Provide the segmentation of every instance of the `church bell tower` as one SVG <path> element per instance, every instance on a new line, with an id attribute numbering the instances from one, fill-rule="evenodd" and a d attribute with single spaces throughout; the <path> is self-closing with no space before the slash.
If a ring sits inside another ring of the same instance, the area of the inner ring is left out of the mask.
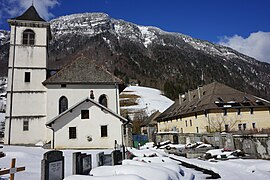
<path id="1" fill-rule="evenodd" d="M 7 20 L 11 27 L 10 40 L 10 45 L 8 69 L 8 77 L 7 100 L 5 123 L 5 144 L 35 144 L 40 141 L 45 142 L 46 140 L 46 129 L 45 125 L 46 121 L 46 89 L 41 82 L 46 81 L 48 52 L 48 43 L 51 37 L 50 28 L 50 24 L 40 17 L 33 5 L 25 11 L 21 16 Z"/>

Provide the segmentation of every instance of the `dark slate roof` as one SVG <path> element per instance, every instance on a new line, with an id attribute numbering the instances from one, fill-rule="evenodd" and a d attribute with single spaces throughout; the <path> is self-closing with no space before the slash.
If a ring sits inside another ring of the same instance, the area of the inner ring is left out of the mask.
<path id="1" fill-rule="evenodd" d="M 246 108 L 257 107 L 270 108 L 270 102 L 261 98 L 242 92 L 230 87 L 223 84 L 216 82 L 212 83 L 198 88 L 198 89 L 190 91 L 186 93 L 171 106 L 160 115 L 157 117 L 157 121 L 171 120 L 172 119 L 192 115 L 199 112 L 204 112 L 208 110 L 220 109 L 233 108 Z"/>
<path id="2" fill-rule="evenodd" d="M 149 125 L 152 126 L 156 125 L 158 123 L 154 120 L 162 113 L 158 111 L 157 111 L 152 114 L 144 121 L 143 122 L 140 126 L 140 127 L 144 127 Z"/>
<path id="3" fill-rule="evenodd" d="M 114 112 L 110 109 L 102 105 L 94 100 L 93 100 L 89 98 L 86 98 L 76 104 L 70 107 L 70 108 L 58 115 L 54 118 L 47 122 L 46 125 L 47 126 L 51 127 L 53 123 L 59 119 L 59 118 L 68 113 L 72 113 L 72 111 L 77 108 L 78 108 L 78 106 L 84 103 L 91 103 L 97 106 L 103 111 L 105 111 L 111 114 L 117 118 L 123 123 L 129 123 L 129 121 L 123 117 L 118 114 Z"/>
<path id="4" fill-rule="evenodd" d="M 96 84 L 123 84 L 122 80 L 118 78 L 106 70 L 106 69 L 95 64 L 94 61 L 84 57 L 79 57 L 64 67 L 59 71 L 55 74 L 42 83 L 45 84 Z"/>
<path id="5" fill-rule="evenodd" d="M 35 21 L 39 21 L 46 22 L 45 20 L 41 18 L 33 5 L 27 9 L 22 15 L 15 18 L 12 18 L 12 20 L 22 20 Z"/>

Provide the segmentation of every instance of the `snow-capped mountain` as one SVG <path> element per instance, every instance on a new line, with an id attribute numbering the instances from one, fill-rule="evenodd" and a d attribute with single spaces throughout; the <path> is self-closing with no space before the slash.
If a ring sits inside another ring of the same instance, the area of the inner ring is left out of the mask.
<path id="1" fill-rule="evenodd" d="M 10 32 L 9 31 L 1 30 L 0 31 L 0 45 L 5 45 L 3 44 L 9 43 L 10 37 Z"/>
<path id="2" fill-rule="evenodd" d="M 243 91 L 270 99 L 270 64 L 261 62 L 240 53 L 230 48 L 193 38 L 183 34 L 166 32 L 156 27 L 138 25 L 122 20 L 113 19 L 109 15 L 102 13 L 83 13 L 59 17 L 51 21 L 51 28 L 53 37 L 49 47 L 49 69 L 58 69 L 78 56 L 84 56 L 96 59 L 96 63 L 104 66 L 110 71 L 127 82 L 131 79 L 135 79 L 140 81 L 142 85 L 158 88 L 164 90 L 165 94 L 172 98 L 176 98 L 179 92 L 183 92 L 189 89 L 193 89 L 197 86 L 201 84 L 209 83 L 215 80 Z M 0 56 L 0 67 L 2 62 L 6 62 L 8 50 L 5 45 L 0 46 L 0 52 L 5 55 Z"/>
<path id="3" fill-rule="evenodd" d="M 0 77 L 0 112 L 4 112 L 6 108 L 6 101 L 7 91 L 6 93 L 7 85 L 7 78 L 5 77 Z"/>
<path id="4" fill-rule="evenodd" d="M 85 13 L 81 14 L 77 14 L 65 16 L 60 17 L 51 21 L 51 25 L 54 36 L 57 41 L 60 37 L 66 34 L 77 34 L 89 36 L 95 36 L 98 34 L 109 32 L 117 36 L 118 39 L 122 38 L 126 38 L 133 41 L 140 43 L 146 47 L 146 48 L 152 44 L 158 44 L 164 46 L 177 47 L 181 49 L 184 43 L 191 45 L 194 49 L 205 52 L 207 54 L 221 57 L 225 60 L 230 60 L 236 58 L 246 61 L 250 63 L 256 63 L 256 60 L 250 57 L 244 55 L 230 48 L 223 46 L 214 44 L 207 41 L 203 41 L 180 33 L 173 33 L 164 31 L 156 27 L 148 26 L 141 26 L 128 22 L 121 20 L 117 20 L 109 17 L 109 15 L 102 13 Z M 173 41 L 168 41 L 167 36 L 171 37 Z M 108 45 L 111 42 L 107 41 Z M 105 37 L 103 41 L 106 41 Z"/>

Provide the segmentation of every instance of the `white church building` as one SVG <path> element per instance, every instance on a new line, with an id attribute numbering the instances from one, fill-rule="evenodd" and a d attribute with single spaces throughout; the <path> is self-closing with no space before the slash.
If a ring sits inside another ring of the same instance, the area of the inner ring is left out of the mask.
<path id="1" fill-rule="evenodd" d="M 8 20 L 11 27 L 8 79 L 5 132 L 5 144 L 24 145 L 33 145 L 39 142 L 46 143 L 51 142 L 51 147 L 56 149 L 73 148 L 112 148 L 117 144 L 123 144 L 123 131 L 124 125 L 129 122 L 124 118 L 120 116 L 119 93 L 119 87 L 123 82 L 100 66 L 95 65 L 92 60 L 84 57 L 77 58 L 49 78 L 47 66 L 48 60 L 48 44 L 51 37 L 50 28 L 50 24 L 41 18 L 33 5 L 19 17 Z"/>

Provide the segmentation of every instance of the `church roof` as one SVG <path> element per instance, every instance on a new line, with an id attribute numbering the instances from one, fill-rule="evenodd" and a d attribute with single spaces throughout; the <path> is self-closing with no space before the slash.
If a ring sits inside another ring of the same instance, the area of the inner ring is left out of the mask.
<path id="1" fill-rule="evenodd" d="M 104 68 L 97 65 L 91 60 L 87 58 L 83 57 L 79 57 L 64 67 L 59 71 L 55 74 L 42 83 L 45 85 L 48 84 L 123 84 L 122 80 L 118 78 L 109 72 Z"/>
<path id="2" fill-rule="evenodd" d="M 47 126 L 51 127 L 53 123 L 59 119 L 61 117 L 66 114 L 70 112 L 71 114 L 74 109 L 78 108 L 78 106 L 84 103 L 91 103 L 97 106 L 103 111 L 105 111 L 111 114 L 120 120 L 124 123 L 129 123 L 129 121 L 123 117 L 118 114 L 114 112 L 110 109 L 102 105 L 96 101 L 91 99 L 87 97 L 88 98 L 86 98 L 74 105 L 70 107 L 70 108 L 58 115 L 54 118 L 46 123 L 46 127 Z"/>
<path id="3" fill-rule="evenodd" d="M 251 108 L 255 107 L 270 108 L 270 102 L 261 98 L 242 92 L 230 87 L 223 84 L 217 82 L 213 82 L 213 83 L 203 86 L 191 91 L 189 91 L 180 97 L 180 99 L 176 100 L 175 103 L 166 110 L 158 117 L 157 116 L 157 121 L 164 121 L 185 116 L 193 115 L 198 112 L 204 112 L 208 110 L 220 109 L 237 108 Z"/>
<path id="4" fill-rule="evenodd" d="M 12 18 L 12 20 L 20 20 L 35 21 L 39 21 L 46 22 L 45 20 L 41 18 L 33 5 L 29 7 L 22 15 L 15 18 Z"/>

